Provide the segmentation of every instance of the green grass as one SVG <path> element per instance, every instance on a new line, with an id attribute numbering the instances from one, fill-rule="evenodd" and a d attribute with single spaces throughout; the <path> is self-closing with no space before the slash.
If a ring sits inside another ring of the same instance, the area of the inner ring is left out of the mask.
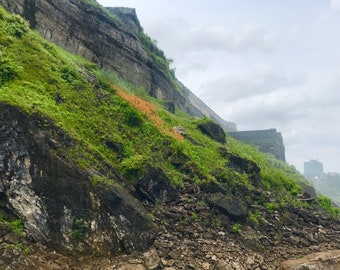
<path id="1" fill-rule="evenodd" d="M 16 233 L 17 235 L 21 236 L 23 235 L 24 227 L 24 223 L 22 219 L 21 218 L 17 219 L 9 220 L 5 220 L 2 214 L 0 214 L 0 223 L 4 224 L 10 228 L 12 232 Z"/>

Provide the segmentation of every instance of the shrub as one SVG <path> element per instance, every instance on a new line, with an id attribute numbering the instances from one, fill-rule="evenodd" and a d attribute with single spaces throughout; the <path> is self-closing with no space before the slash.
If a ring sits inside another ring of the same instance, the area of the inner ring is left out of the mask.
<path id="1" fill-rule="evenodd" d="M 9 60 L 5 58 L 4 59 L 0 58 L 0 87 L 2 86 L 13 79 L 17 76 L 17 69 L 15 65 Z"/>
<path id="2" fill-rule="evenodd" d="M 238 233 L 238 234 L 242 232 L 241 227 L 241 225 L 237 223 L 233 225 L 232 230 L 234 233 Z"/>
<path id="3" fill-rule="evenodd" d="M 84 226 L 84 221 L 81 217 L 80 219 L 76 219 L 74 223 L 74 229 L 72 231 L 72 235 L 74 238 L 79 239 L 83 237 L 84 233 L 85 225 Z"/>
<path id="4" fill-rule="evenodd" d="M 19 16 L 11 15 L 13 16 L 8 17 L 8 19 L 9 23 L 8 23 L 3 26 L 4 28 L 5 33 L 7 33 L 7 34 L 15 37 L 20 38 L 27 32 L 28 28 L 28 26 L 26 22 Z"/>
<path id="5" fill-rule="evenodd" d="M 17 234 L 21 236 L 23 233 L 24 227 L 24 223 L 22 219 L 20 218 L 21 219 L 14 220 L 10 222 L 9 221 L 9 226 L 12 231 Z"/>
<path id="6" fill-rule="evenodd" d="M 143 121 L 141 114 L 134 108 L 132 107 L 127 107 L 125 111 L 125 118 L 126 124 L 130 126 L 131 127 L 139 127 L 142 125 Z"/>
<path id="7" fill-rule="evenodd" d="M 145 163 L 145 159 L 147 159 L 142 155 L 137 154 L 130 157 L 126 158 L 122 161 L 121 166 L 125 175 L 131 179 L 131 178 L 135 178 L 135 177 L 140 169 L 142 169 Z"/>

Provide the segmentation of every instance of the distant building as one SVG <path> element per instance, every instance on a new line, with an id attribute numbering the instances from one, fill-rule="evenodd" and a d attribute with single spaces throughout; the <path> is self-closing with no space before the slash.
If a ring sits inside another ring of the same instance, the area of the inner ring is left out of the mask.
<path id="1" fill-rule="evenodd" d="M 320 178 L 324 173 L 323 168 L 323 164 L 320 162 L 316 160 L 311 160 L 307 162 L 304 162 L 304 176 L 308 179 L 313 179 Z"/>

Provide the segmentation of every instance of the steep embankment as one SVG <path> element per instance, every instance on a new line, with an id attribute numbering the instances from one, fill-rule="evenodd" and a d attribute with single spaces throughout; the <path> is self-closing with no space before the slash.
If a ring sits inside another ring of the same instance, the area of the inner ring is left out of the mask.
<path id="1" fill-rule="evenodd" d="M 150 269 L 170 267 L 177 269 L 228 269 L 232 267 L 238 269 L 274 269 L 282 260 L 314 252 L 339 248 L 339 231 L 338 210 L 332 208 L 329 199 L 315 197 L 315 192 L 293 168 L 225 135 L 220 126 L 208 119 L 197 120 L 179 111 L 170 114 L 161 102 L 144 94 L 144 99 L 134 97 L 133 93 L 141 91 L 115 78 L 115 86 L 96 66 L 45 41 L 17 16 L 10 15 L 0 7 L 0 235 L 1 269 L 130 269 Z"/>
<path id="2" fill-rule="evenodd" d="M 104 9 L 94 1 L 64 0 L 34 0 L 29 1 L 23 0 L 0 0 L 1 4 L 10 11 L 21 15 L 30 22 L 30 26 L 35 29 L 48 40 L 66 49 L 72 53 L 80 55 L 95 63 L 100 67 L 115 72 L 126 81 L 138 87 L 143 87 L 152 96 L 165 101 L 169 101 L 188 114 L 201 117 L 206 115 L 218 122 L 227 130 L 236 130 L 236 125 L 222 119 L 177 80 L 169 66 L 169 62 L 163 53 L 144 32 L 133 9 L 116 8 Z"/>

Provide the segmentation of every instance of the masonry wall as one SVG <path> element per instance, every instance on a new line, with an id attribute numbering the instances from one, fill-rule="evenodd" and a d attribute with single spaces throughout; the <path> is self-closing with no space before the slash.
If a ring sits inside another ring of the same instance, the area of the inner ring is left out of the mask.
<path id="1" fill-rule="evenodd" d="M 277 159 L 285 161 L 285 149 L 282 136 L 280 132 L 275 129 L 269 129 L 265 130 L 261 130 L 243 131 L 231 132 L 229 133 L 232 137 L 245 143 L 254 145 L 258 147 L 260 151 L 267 153 L 273 154 Z"/>

